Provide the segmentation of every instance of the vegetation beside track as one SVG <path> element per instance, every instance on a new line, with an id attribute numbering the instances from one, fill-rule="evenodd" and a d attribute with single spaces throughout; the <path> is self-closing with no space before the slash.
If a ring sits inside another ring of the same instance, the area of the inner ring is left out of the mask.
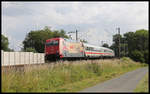
<path id="1" fill-rule="evenodd" d="M 123 58 L 120 60 L 116 59 L 112 60 L 96 60 L 68 61 L 60 61 L 55 64 L 47 64 L 39 66 L 28 66 L 24 68 L 24 71 L 17 71 L 9 70 L 6 72 L 2 72 L 2 92 L 75 92 L 94 85 L 97 83 L 102 82 L 106 80 L 111 79 L 129 71 L 134 70 L 138 68 L 147 66 L 147 64 L 132 61 L 131 59 L 127 58 Z"/>

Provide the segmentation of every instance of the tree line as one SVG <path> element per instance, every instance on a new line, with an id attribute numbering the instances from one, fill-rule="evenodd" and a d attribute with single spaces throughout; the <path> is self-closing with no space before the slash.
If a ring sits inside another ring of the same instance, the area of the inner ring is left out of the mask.
<path id="1" fill-rule="evenodd" d="M 119 45 L 118 47 L 119 41 L 119 36 L 120 38 L 120 57 L 127 56 L 125 57 L 130 57 L 132 59 L 136 61 L 148 63 L 149 51 L 149 34 L 148 30 L 141 29 L 139 30 L 135 31 L 137 32 L 128 32 L 122 35 L 117 34 L 113 35 L 113 44 L 109 47 L 115 51 L 115 56 L 118 57 L 119 57 Z"/>
<path id="2" fill-rule="evenodd" d="M 111 48 L 113 50 L 114 50 L 116 58 L 117 57 L 119 57 L 119 52 L 118 54 L 119 45 L 118 47 L 119 41 L 119 36 L 120 38 L 120 57 L 125 57 L 123 56 L 129 57 L 134 60 L 136 61 L 148 63 L 149 49 L 148 45 L 149 43 L 149 34 L 148 30 L 141 29 L 134 32 L 128 32 L 122 35 L 117 34 L 113 35 L 113 44 L 109 47 L 109 45 L 105 43 L 104 42 L 103 47 Z M 65 33 L 67 31 L 61 30 L 52 30 L 46 26 L 41 30 L 37 30 L 29 32 L 26 36 L 23 42 L 22 42 L 24 46 L 23 47 L 21 50 L 21 51 L 32 52 L 44 53 L 45 42 L 47 39 L 59 37 L 67 38 L 71 38 Z M 13 51 L 13 49 L 11 49 L 7 46 L 9 45 L 8 38 L 6 36 L 2 35 L 1 44 L 2 44 L 1 48 L 6 51 Z M 86 40 L 81 40 L 79 41 L 88 43 L 87 42 Z"/>

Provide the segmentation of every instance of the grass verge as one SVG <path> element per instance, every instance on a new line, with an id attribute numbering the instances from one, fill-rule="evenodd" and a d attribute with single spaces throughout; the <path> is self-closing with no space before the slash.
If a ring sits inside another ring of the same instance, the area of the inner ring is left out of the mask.
<path id="1" fill-rule="evenodd" d="M 145 76 L 139 83 L 134 91 L 135 92 L 139 93 L 141 92 L 145 93 L 143 92 L 147 93 L 146 92 L 148 93 L 149 92 L 148 88 L 149 90 L 149 85 L 148 72 Z"/>
<path id="2" fill-rule="evenodd" d="M 142 64 L 138 62 L 135 62 L 128 58 L 123 58 L 120 60 L 115 59 L 113 60 L 91 60 L 85 61 L 87 60 L 77 61 L 69 61 L 71 62 L 65 61 L 63 62 L 61 61 L 54 65 L 49 64 L 38 66 L 29 66 L 25 67 L 24 71 L 21 71 L 9 70 L 6 72 L 2 72 L 2 92 L 75 92 L 94 85 L 97 83 L 116 77 L 126 72 L 142 67 L 147 66 L 146 64 Z"/>

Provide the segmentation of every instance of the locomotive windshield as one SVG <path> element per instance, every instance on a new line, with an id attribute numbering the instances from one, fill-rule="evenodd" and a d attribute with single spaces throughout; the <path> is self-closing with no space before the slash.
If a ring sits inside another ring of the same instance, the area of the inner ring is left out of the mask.
<path id="1" fill-rule="evenodd" d="M 58 45 L 58 40 L 53 40 L 51 41 L 46 43 L 46 46 L 54 46 Z"/>

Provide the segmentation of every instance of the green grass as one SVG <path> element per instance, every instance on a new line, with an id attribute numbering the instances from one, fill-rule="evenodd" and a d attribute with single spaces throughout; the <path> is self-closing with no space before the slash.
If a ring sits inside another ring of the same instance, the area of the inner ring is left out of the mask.
<path id="1" fill-rule="evenodd" d="M 141 92 L 145 92 L 146 93 L 147 92 L 148 94 L 149 90 L 149 85 L 148 72 L 145 77 L 141 80 L 134 91 L 135 92 L 140 93 Z"/>
<path id="2" fill-rule="evenodd" d="M 87 60 L 77 61 L 69 61 L 71 62 L 65 61 L 63 62 L 61 61 L 54 65 L 49 64 L 38 66 L 27 66 L 23 72 L 12 70 L 11 69 L 6 72 L 2 72 L 2 92 L 76 92 L 83 89 L 94 85 L 100 82 L 102 82 L 106 80 L 111 79 L 120 75 L 126 72 L 142 67 L 147 66 L 146 64 L 142 64 L 138 62 L 135 62 L 127 58 L 124 58 L 120 60 L 115 59 L 113 60 L 91 60 L 85 61 Z"/>

